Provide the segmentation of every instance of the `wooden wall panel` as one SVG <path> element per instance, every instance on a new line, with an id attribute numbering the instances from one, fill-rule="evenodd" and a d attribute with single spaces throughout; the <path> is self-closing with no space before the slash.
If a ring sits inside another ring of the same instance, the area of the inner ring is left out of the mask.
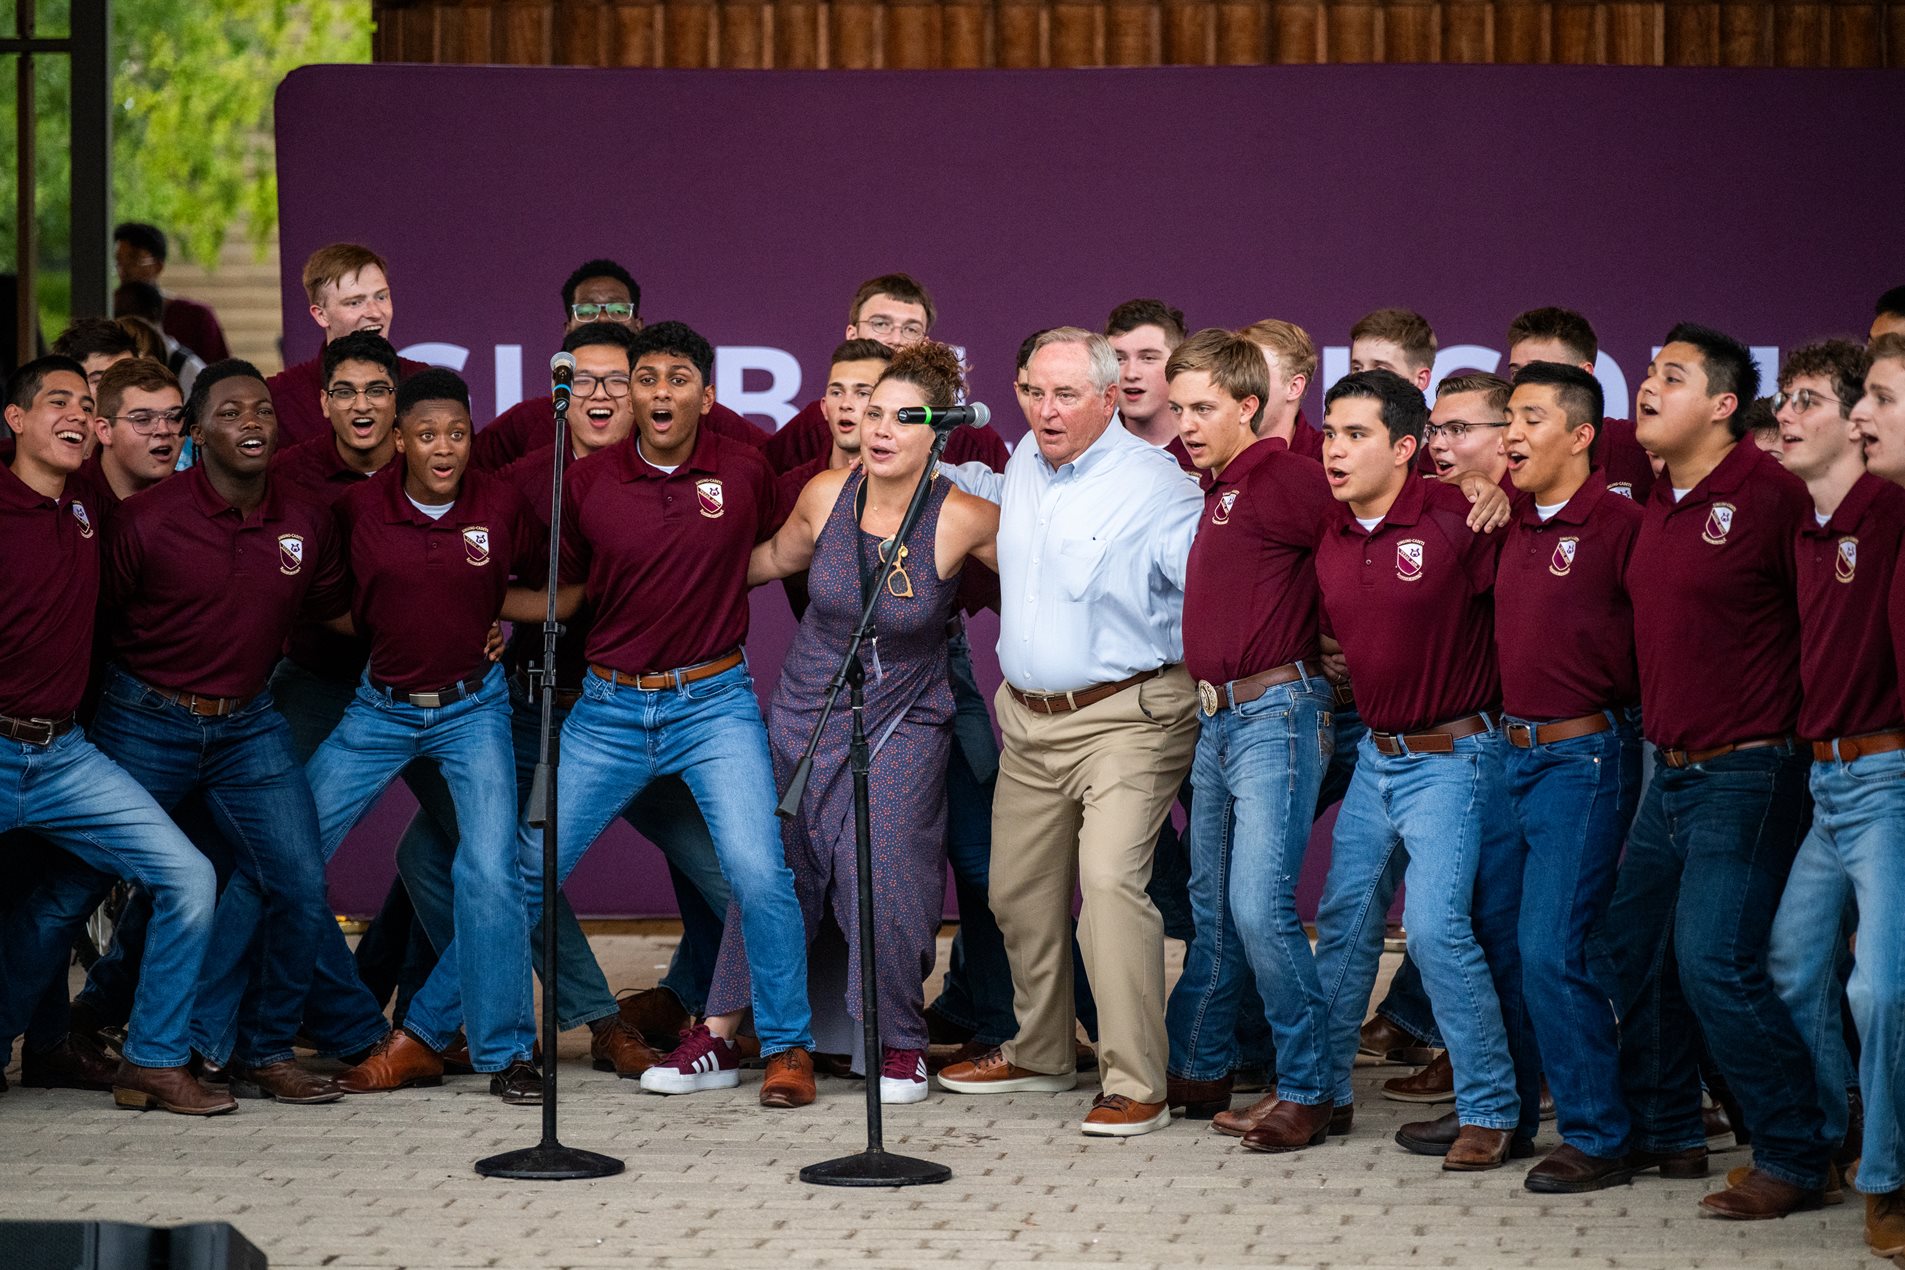
<path id="1" fill-rule="evenodd" d="M 376 61 L 654 67 L 797 68 L 883 68 L 1410 63 L 1841 67 L 1905 66 L 1905 0 L 374 0 Z"/>

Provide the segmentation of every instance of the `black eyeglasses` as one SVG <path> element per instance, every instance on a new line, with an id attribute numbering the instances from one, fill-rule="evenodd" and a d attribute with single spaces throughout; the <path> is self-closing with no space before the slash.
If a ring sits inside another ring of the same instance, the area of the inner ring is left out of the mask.
<path id="1" fill-rule="evenodd" d="M 572 379 L 572 390 L 574 395 L 581 398 L 593 397 L 598 385 L 609 398 L 616 399 L 627 397 L 630 391 L 630 376 L 626 374 L 613 374 L 606 376 L 598 376 L 590 374 L 575 374 Z"/>
<path id="2" fill-rule="evenodd" d="M 378 382 L 362 388 L 346 384 L 340 384 L 325 390 L 325 395 L 335 404 L 341 405 L 351 402 L 361 395 L 373 403 L 382 403 L 394 396 L 395 388 L 386 383 Z"/>
<path id="3" fill-rule="evenodd" d="M 632 318 L 635 312 L 635 304 L 628 302 L 613 302 L 611 303 L 576 303 L 571 305 L 571 312 L 574 319 L 581 322 L 587 322 L 604 319 L 626 321 Z"/>
<path id="4" fill-rule="evenodd" d="M 1506 428 L 1511 421 L 1476 421 L 1452 420 L 1442 424 L 1431 423 L 1425 426 L 1424 433 L 1425 439 L 1431 439 L 1438 435 L 1446 435 L 1453 441 L 1459 441 L 1466 437 L 1470 429 L 1493 428 Z"/>

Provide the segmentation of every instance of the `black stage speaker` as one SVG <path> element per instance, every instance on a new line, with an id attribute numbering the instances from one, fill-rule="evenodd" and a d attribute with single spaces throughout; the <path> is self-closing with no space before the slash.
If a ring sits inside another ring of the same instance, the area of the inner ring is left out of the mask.
<path id="1" fill-rule="evenodd" d="M 152 1227 L 120 1222 L 59 1221 L 0 1221 L 0 1265 L 9 1270 L 269 1270 L 267 1257 L 228 1222 L 210 1222 L 167 1227 Z"/>

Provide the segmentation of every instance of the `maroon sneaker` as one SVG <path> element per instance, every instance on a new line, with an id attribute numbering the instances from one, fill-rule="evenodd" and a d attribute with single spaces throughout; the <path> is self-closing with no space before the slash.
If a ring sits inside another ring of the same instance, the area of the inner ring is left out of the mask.
<path id="1" fill-rule="evenodd" d="M 681 1094 L 736 1087 L 739 1083 L 740 1054 L 738 1048 L 730 1042 L 711 1033 L 705 1024 L 698 1024 L 683 1033 L 676 1048 L 641 1074 L 640 1083 L 645 1091 L 661 1094 Z"/>

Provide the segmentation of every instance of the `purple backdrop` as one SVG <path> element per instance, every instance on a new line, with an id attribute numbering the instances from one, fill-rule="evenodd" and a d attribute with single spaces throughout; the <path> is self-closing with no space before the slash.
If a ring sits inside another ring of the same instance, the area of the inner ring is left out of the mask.
<path id="1" fill-rule="evenodd" d="M 390 259 L 399 348 L 464 370 L 480 417 L 529 394 L 561 332 L 558 284 L 585 257 L 616 257 L 642 281 L 644 316 L 688 320 L 718 345 L 718 395 L 770 427 L 814 396 L 858 280 L 898 268 L 922 278 L 940 305 L 938 335 L 969 350 L 976 396 L 996 404 L 1008 438 L 1024 431 L 1011 406 L 1012 354 L 1027 331 L 1066 322 L 1094 325 L 1120 300 L 1156 294 L 1185 309 L 1193 327 L 1281 316 L 1304 324 L 1324 350 L 1323 384 L 1346 370 L 1347 327 L 1365 310 L 1399 303 L 1429 315 L 1445 349 L 1437 371 L 1494 366 L 1509 317 L 1539 303 L 1579 307 L 1598 324 L 1610 398 L 1629 402 L 1655 342 L 1676 319 L 1697 318 L 1731 329 L 1771 365 L 1779 350 L 1822 334 L 1862 332 L 1905 230 L 1905 163 L 1869 138 L 1905 92 L 1899 72 L 1453 67 L 1322 67 L 991 72 L 707 72 L 380 65 L 300 68 L 278 90 L 277 125 L 287 360 L 314 356 L 319 334 L 305 313 L 298 271 L 308 252 L 332 240 L 364 241 Z M 673 911 L 658 855 L 620 827 L 571 882 L 578 909 L 599 915 Z M 389 875 L 389 840 L 409 796 L 397 792 L 348 844 L 334 874 L 336 899 L 353 912 L 375 906 Z M 777 588 L 757 593 L 751 654 L 764 690 L 771 686 L 792 628 Z M 372 126 L 339 126 L 338 101 Z"/>

